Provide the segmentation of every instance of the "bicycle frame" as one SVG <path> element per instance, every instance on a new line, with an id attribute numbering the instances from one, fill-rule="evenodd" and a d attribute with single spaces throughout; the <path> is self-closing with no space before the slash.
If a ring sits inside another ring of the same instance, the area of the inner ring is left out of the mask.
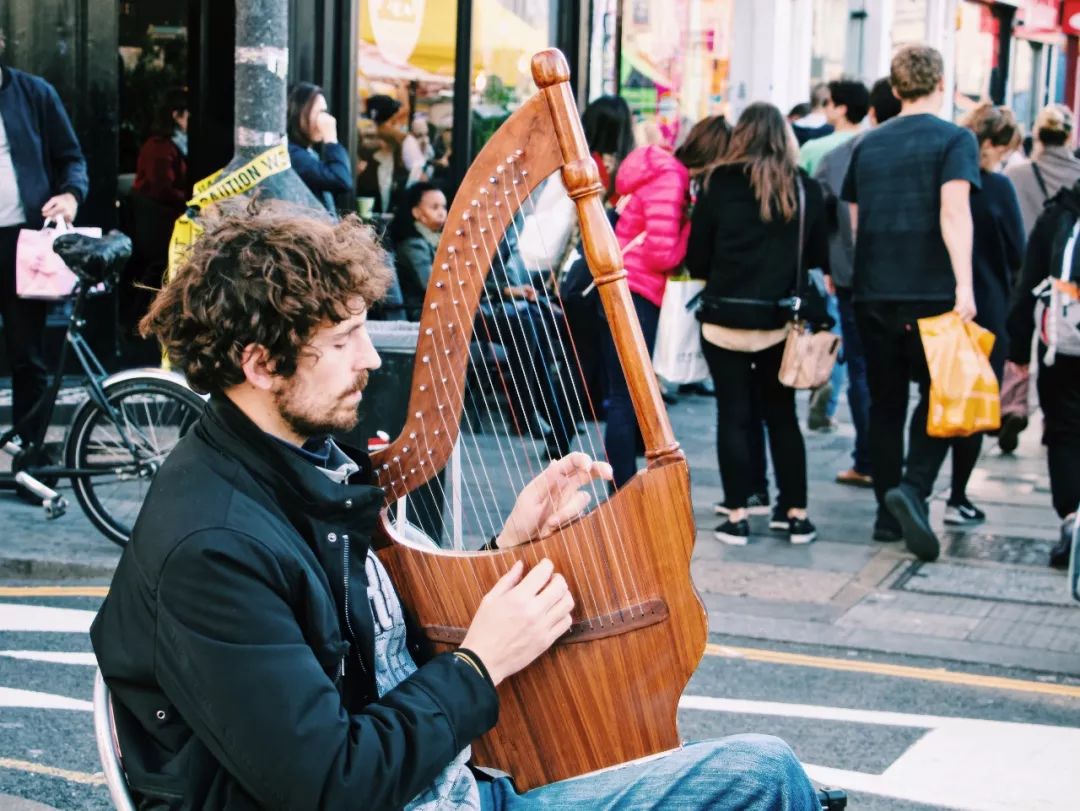
<path id="1" fill-rule="evenodd" d="M 81 282 L 77 289 L 55 372 L 48 386 L 28 413 L 16 424 L 0 436 L 0 449 L 15 457 L 21 452 L 42 447 L 55 410 L 69 350 L 74 353 L 86 377 L 85 388 L 91 400 L 106 413 L 114 424 L 120 425 L 120 417 L 108 402 L 102 383 L 109 375 L 81 333 L 86 323 L 82 315 L 90 292 Z M 67 478 L 101 475 L 104 471 L 48 465 L 28 467 L 26 472 L 32 477 L 52 477 Z M 126 432 L 118 431 L 119 436 L 126 449 L 137 459 L 138 455 Z M 37 425 L 28 439 L 21 431 L 36 419 Z"/>

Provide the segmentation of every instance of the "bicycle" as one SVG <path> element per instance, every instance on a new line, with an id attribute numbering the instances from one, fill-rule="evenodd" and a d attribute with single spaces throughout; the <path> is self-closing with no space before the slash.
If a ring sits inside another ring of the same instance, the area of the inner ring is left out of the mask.
<path id="1" fill-rule="evenodd" d="M 0 474 L 0 486 L 14 487 L 22 497 L 41 503 L 47 520 L 57 519 L 65 513 L 69 502 L 53 488 L 62 479 L 70 479 L 77 501 L 93 525 L 112 542 L 125 546 L 151 480 L 174 445 L 199 418 L 205 401 L 176 373 L 156 368 L 140 368 L 108 374 L 84 337 L 84 308 L 92 290 L 112 290 L 131 252 L 131 242 L 124 234 L 114 231 L 100 239 L 70 233 L 57 238 L 53 247 L 77 277 L 67 329 L 52 381 L 28 413 L 0 437 L 0 449 L 13 457 L 11 474 Z M 86 396 L 73 413 L 63 441 L 62 465 L 53 464 L 45 438 L 54 413 L 69 349 L 86 373 L 82 388 Z"/>

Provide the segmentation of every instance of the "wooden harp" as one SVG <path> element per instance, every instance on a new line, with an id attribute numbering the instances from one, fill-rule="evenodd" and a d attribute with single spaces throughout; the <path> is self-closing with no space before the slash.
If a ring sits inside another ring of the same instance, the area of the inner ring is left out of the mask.
<path id="1" fill-rule="evenodd" d="M 619 247 L 604 211 L 597 168 L 589 153 L 569 84 L 569 68 L 559 50 L 540 51 L 531 62 L 538 93 L 513 113 L 480 152 L 456 194 L 436 256 L 423 307 L 407 420 L 399 437 L 372 458 L 381 486 L 386 489 L 388 506 L 438 479 L 459 441 L 475 313 L 484 295 L 483 283 L 519 210 L 544 180 L 557 171 L 575 207 L 588 265 L 597 286 L 628 385 L 646 451 L 647 468 L 587 514 L 551 536 L 507 551 L 471 552 L 424 548 L 403 538 L 386 509 L 375 541 L 377 552 L 398 587 L 406 607 L 440 653 L 460 643 L 482 597 L 518 558 L 530 566 L 547 556 L 566 578 L 576 601 L 571 630 L 538 661 L 501 684 L 499 725 L 473 745 L 473 762 L 510 773 L 521 791 L 679 747 L 676 704 L 705 650 L 707 617 L 690 578 L 690 559 L 695 536 L 687 462 L 673 435 L 627 286 Z"/>

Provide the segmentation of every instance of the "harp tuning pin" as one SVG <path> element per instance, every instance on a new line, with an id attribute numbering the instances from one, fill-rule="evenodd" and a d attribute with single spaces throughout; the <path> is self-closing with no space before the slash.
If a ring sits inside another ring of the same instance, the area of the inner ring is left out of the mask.
<path id="1" fill-rule="evenodd" d="M 450 267 L 448 263 L 442 263 L 441 265 L 441 269 L 444 270 L 449 271 Z"/>
<path id="2" fill-rule="evenodd" d="M 496 169 L 496 173 L 501 175 L 504 171 L 504 167 L 502 165 L 498 165 Z"/>
<path id="3" fill-rule="evenodd" d="M 468 221 L 470 220 L 471 214 L 470 212 L 465 212 L 462 216 L 463 221 L 469 222 Z M 459 229 L 458 233 L 459 235 L 462 233 Z M 473 201 L 474 203 L 475 205 L 475 201 Z"/>
<path id="4" fill-rule="evenodd" d="M 434 431 L 434 436 L 439 436 L 441 432 L 437 427 Z M 442 405 L 439 405 L 439 409 L 442 409 Z"/>
<path id="5" fill-rule="evenodd" d="M 490 178 L 489 176 L 489 182 L 493 184 L 497 183 L 497 179 L 495 176 L 491 176 Z"/>
<path id="6" fill-rule="evenodd" d="M 430 327 L 425 330 L 425 334 L 429 336 L 433 334 L 433 330 Z"/>
<path id="7" fill-rule="evenodd" d="M 451 350 L 448 348 L 444 350 L 444 354 L 445 356 L 449 356 L 451 354 Z"/>
<path id="8" fill-rule="evenodd" d="M 514 153 L 516 157 L 520 157 L 524 155 L 524 151 L 520 149 L 516 149 Z"/>
<path id="9" fill-rule="evenodd" d="M 410 475 L 414 475 L 416 472 L 416 468 L 411 468 L 409 472 L 410 472 Z"/>
<path id="10" fill-rule="evenodd" d="M 429 356 L 425 354 L 422 358 L 422 362 L 426 364 L 429 363 Z"/>
<path id="11" fill-rule="evenodd" d="M 462 229 L 456 229 L 455 234 L 455 235 L 460 237 L 464 235 L 464 230 Z"/>
<path id="12" fill-rule="evenodd" d="M 435 284 L 436 288 L 442 288 L 444 285 L 444 283 L 438 280 Z"/>
<path id="13" fill-rule="evenodd" d="M 478 244 L 474 243 L 470 245 L 473 250 L 477 250 L 480 246 Z"/>
<path id="14" fill-rule="evenodd" d="M 456 252 L 456 247 L 454 246 L 449 246 L 447 250 L 448 250 L 448 253 L 453 254 L 457 253 Z"/>
<path id="15" fill-rule="evenodd" d="M 434 310 L 437 309 L 438 304 L 434 302 L 430 305 L 430 309 Z"/>
<path id="16" fill-rule="evenodd" d="M 451 322 L 447 324 L 447 328 L 452 330 L 453 328 L 454 330 L 455 324 L 452 322 Z"/>
<path id="17" fill-rule="evenodd" d="M 459 300 L 455 299 L 452 301 L 453 305 L 457 306 L 460 303 Z"/>
<path id="18" fill-rule="evenodd" d="M 396 463 L 400 462 L 400 456 L 394 456 L 392 461 Z"/>
<path id="19" fill-rule="evenodd" d="M 416 439 L 417 435 L 416 432 L 410 432 L 409 437 L 409 439 Z M 417 416 L 419 416 L 419 412 L 417 412 Z"/>
<path id="20" fill-rule="evenodd" d="M 526 177 L 529 173 L 528 174 L 528 170 L 522 170 L 521 173 L 522 177 Z"/>
<path id="21" fill-rule="evenodd" d="M 419 419 L 422 418 L 422 411 L 418 411 L 414 413 L 414 417 Z M 415 434 L 411 435 L 415 437 Z"/>
<path id="22" fill-rule="evenodd" d="M 479 207 L 479 203 L 477 200 L 473 199 L 470 204 L 473 207 Z"/>
<path id="23" fill-rule="evenodd" d="M 459 279 L 459 286 L 464 286 L 464 279 Z"/>
<path id="24" fill-rule="evenodd" d="M 419 392 L 423 392 L 427 391 L 427 387 L 428 388 L 426 384 L 421 384 L 419 387 Z"/>
<path id="25" fill-rule="evenodd" d="M 388 471 L 389 469 L 389 464 L 383 464 L 382 467 L 382 471 Z"/>
<path id="26" fill-rule="evenodd" d="M 471 260 L 466 260 L 465 265 L 467 268 L 472 266 L 472 264 Z"/>
<path id="27" fill-rule="evenodd" d="M 447 377 L 443 377 L 441 380 L 442 383 L 445 384 L 448 382 L 448 378 Z"/>
<path id="28" fill-rule="evenodd" d="M 404 453 L 408 453 L 410 449 L 410 447 L 408 446 L 403 446 L 402 451 Z"/>

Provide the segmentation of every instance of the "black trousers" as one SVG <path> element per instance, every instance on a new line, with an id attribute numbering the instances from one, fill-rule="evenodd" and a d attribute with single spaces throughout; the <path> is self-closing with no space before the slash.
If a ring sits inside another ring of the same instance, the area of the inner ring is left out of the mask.
<path id="1" fill-rule="evenodd" d="M 717 456 L 727 507 L 734 509 L 745 507 L 749 496 L 758 491 L 762 453 L 755 443 L 755 436 L 760 436 L 761 419 L 765 422 L 770 453 L 779 492 L 777 507 L 782 510 L 807 507 L 807 470 L 805 446 L 798 422 L 795 404 L 795 390 L 784 386 L 777 380 L 784 347 L 783 343 L 756 353 L 731 351 L 713 345 L 703 339 L 702 347 L 716 390 L 717 416 Z"/>
<path id="2" fill-rule="evenodd" d="M 863 341 L 871 400 L 870 413 L 870 450 L 875 492 L 880 509 L 886 492 L 903 482 L 913 488 L 922 499 L 928 499 L 950 444 L 950 440 L 929 437 L 926 430 L 929 402 L 929 374 L 917 324 L 919 318 L 938 315 L 951 309 L 951 301 L 928 302 L 856 302 L 855 309 L 858 332 Z M 904 432 L 907 413 L 911 380 L 918 383 L 920 396 L 910 422 L 906 466 L 904 456 Z"/>
<path id="3" fill-rule="evenodd" d="M 1045 366 L 1045 346 L 1039 345 L 1039 366 L 1037 384 L 1040 403 L 1044 418 L 1043 442 L 1047 448 L 1050 482 L 1053 505 L 1059 517 L 1063 518 L 1075 511 L 1080 503 L 1080 357 L 1058 355 L 1053 366 Z"/>
<path id="4" fill-rule="evenodd" d="M 16 247 L 20 226 L 0 228 L 0 315 L 3 321 L 6 352 L 12 375 L 13 399 L 13 422 L 18 423 L 31 409 L 48 385 L 48 371 L 45 359 L 44 338 L 48 301 L 18 299 L 16 295 L 15 270 Z M 29 426 L 25 433 L 32 437 L 37 426 Z"/>

